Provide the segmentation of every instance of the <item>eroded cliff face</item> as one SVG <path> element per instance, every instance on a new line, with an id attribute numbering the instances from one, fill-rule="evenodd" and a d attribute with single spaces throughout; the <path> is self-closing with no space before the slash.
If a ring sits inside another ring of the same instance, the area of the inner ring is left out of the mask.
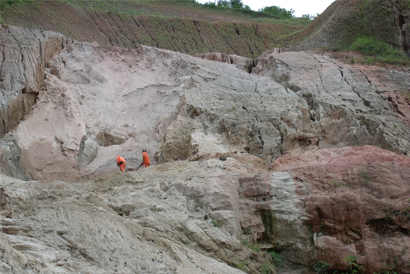
<path id="1" fill-rule="evenodd" d="M 67 39 L 62 35 L 55 32 L 35 30 L 14 27 L 4 28 L 0 25 L 0 108 L 0 137 L 4 136 L 6 132 L 10 131 L 16 127 L 20 120 L 24 118 L 36 101 L 41 88 L 43 84 L 44 70 L 52 56 L 63 49 Z"/>
<path id="2" fill-rule="evenodd" d="M 332 269 L 348 269 L 344 258 L 351 255 L 371 273 L 391 267 L 403 273 L 410 273 L 406 265 L 410 263 L 407 253 L 406 195 L 410 180 L 408 172 L 410 147 L 409 71 L 347 64 L 325 53 L 271 51 L 254 60 L 232 55 L 206 54 L 200 58 L 144 46 L 131 50 L 114 47 L 106 51 L 98 45 L 63 39 L 64 43 L 46 62 L 36 103 L 16 128 L 0 139 L 1 179 L 2 270 L 17 273 L 170 273 L 267 273 L 306 272 L 314 263 L 326 261 Z M 142 160 L 141 149 L 148 149 L 152 166 L 135 172 Z M 127 173 L 120 173 L 114 159 L 119 154 L 127 160 Z M 16 37 L 25 30 L 11 28 L 2 34 Z M 281 255 L 281 263 L 268 255 L 267 250 Z M 396 263 L 393 267 L 388 254 L 394 254 Z M 22 60 L 10 58 L 18 65 Z"/>

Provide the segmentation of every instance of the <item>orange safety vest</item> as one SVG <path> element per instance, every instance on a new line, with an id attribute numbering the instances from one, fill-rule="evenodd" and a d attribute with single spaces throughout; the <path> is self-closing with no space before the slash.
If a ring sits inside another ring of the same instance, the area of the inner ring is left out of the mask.
<path id="1" fill-rule="evenodd" d="M 124 172 L 125 172 L 126 162 L 124 158 L 120 156 L 117 156 L 116 161 L 117 161 L 117 165 L 119 166 L 121 171 Z"/>
<path id="2" fill-rule="evenodd" d="M 144 167 L 148 167 L 150 164 L 150 160 L 146 152 L 142 152 L 143 156 L 143 164 L 146 166 Z"/>

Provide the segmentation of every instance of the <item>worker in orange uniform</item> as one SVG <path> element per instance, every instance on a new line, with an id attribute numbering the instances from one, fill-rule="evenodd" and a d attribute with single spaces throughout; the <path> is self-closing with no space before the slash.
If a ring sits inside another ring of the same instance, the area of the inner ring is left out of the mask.
<path id="1" fill-rule="evenodd" d="M 145 148 L 143 151 L 142 149 L 143 160 L 141 164 L 137 169 L 138 170 L 142 165 L 146 165 L 144 166 L 147 167 L 150 165 L 150 160 L 148 154 L 147 155 Z"/>
<path id="2" fill-rule="evenodd" d="M 119 166 L 121 171 L 124 172 L 125 172 L 126 162 L 124 158 L 120 156 L 117 156 L 116 160 L 117 162 L 117 166 Z"/>

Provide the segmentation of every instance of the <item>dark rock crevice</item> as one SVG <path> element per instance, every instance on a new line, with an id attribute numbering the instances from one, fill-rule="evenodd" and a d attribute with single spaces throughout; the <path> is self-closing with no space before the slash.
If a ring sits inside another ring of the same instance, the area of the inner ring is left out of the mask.
<path id="1" fill-rule="evenodd" d="M 402 48 L 404 52 L 408 55 L 410 54 L 410 50 L 409 46 L 407 42 L 408 41 L 408 37 L 406 37 L 406 32 L 405 34 L 404 27 L 405 21 L 403 16 L 400 12 L 399 17 L 399 25 L 401 30 L 402 42 Z"/>

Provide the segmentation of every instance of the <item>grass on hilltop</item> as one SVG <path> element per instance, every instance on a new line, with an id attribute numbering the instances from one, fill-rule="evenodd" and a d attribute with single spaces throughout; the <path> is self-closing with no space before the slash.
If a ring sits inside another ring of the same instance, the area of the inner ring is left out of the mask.
<path id="1" fill-rule="evenodd" d="M 308 17 L 298 18 L 294 17 L 290 18 L 283 18 L 261 11 L 255 11 L 245 8 L 238 8 L 214 6 L 198 3 L 194 0 L 171 0 L 163 1 L 141 0 L 123 0 L 125 1 L 116 0 L 53 0 L 77 7 L 90 9 L 96 11 L 119 13 L 123 13 L 136 16 L 145 15 L 163 17 L 193 17 L 213 21 L 221 20 L 234 21 L 244 21 L 257 23 L 261 23 L 299 25 L 303 26 L 308 25 L 311 21 Z M 31 5 L 43 0 L 2 0 L 0 3 L 0 9 L 4 12 L 8 9 L 12 9 L 19 8 L 25 5 Z"/>
<path id="2" fill-rule="evenodd" d="M 378 38 L 365 36 L 359 38 L 353 43 L 349 46 L 341 46 L 332 48 L 331 50 L 336 51 L 345 51 L 343 52 L 352 51 L 360 52 L 363 56 L 356 59 L 351 57 L 350 62 L 352 63 L 356 63 L 372 65 L 391 65 L 406 66 L 410 65 L 410 59 L 403 51 L 393 48 L 387 43 Z"/>

